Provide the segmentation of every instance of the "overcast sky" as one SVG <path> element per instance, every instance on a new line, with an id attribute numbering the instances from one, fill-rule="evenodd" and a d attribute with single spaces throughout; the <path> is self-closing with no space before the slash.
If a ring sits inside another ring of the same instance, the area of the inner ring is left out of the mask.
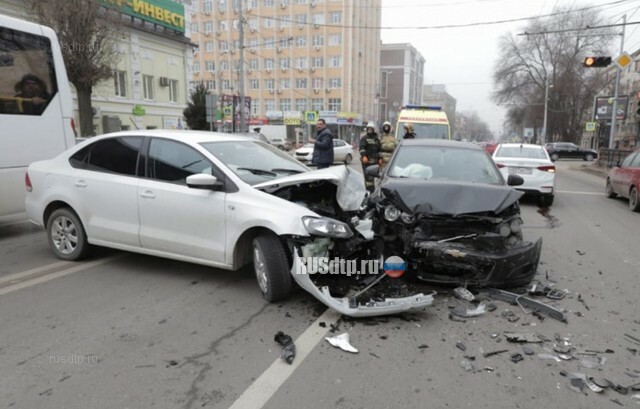
<path id="1" fill-rule="evenodd" d="M 486 121 L 497 136 L 501 133 L 505 110 L 491 101 L 493 67 L 498 63 L 498 38 L 508 32 L 516 34 L 522 33 L 527 21 L 465 28 L 417 30 L 382 30 L 382 43 L 411 43 L 425 57 L 425 84 L 444 84 L 448 92 L 457 100 L 457 111 L 475 111 Z M 628 22 L 640 21 L 640 0 L 625 1 L 621 4 L 611 5 L 615 0 L 399 0 L 382 0 L 382 27 L 432 26 L 486 22 L 538 16 L 553 13 L 554 7 L 569 6 L 580 8 L 595 5 L 603 5 L 598 8 L 610 23 L 621 22 L 622 15 L 626 13 Z M 640 48 L 640 25 L 631 25 L 626 28 L 625 51 L 632 53 Z M 619 51 L 620 39 L 619 35 L 615 39 L 615 50 Z"/>

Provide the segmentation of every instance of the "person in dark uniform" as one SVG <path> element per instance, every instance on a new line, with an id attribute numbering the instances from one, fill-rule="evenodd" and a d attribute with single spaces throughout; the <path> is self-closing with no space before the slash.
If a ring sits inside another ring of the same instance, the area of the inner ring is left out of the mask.
<path id="1" fill-rule="evenodd" d="M 365 173 L 365 182 L 367 190 L 372 191 L 374 190 L 375 186 L 373 177 L 366 176 L 366 171 L 367 167 L 377 164 L 380 158 L 381 143 L 377 133 L 375 131 L 375 124 L 372 122 L 368 122 L 366 129 L 366 134 L 360 138 L 359 149 L 364 175 Z"/>

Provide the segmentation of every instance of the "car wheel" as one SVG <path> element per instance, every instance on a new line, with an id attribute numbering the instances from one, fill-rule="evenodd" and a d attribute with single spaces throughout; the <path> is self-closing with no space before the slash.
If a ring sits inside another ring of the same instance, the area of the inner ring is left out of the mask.
<path id="1" fill-rule="evenodd" d="M 586 156 L 585 154 L 584 160 L 590 162 L 594 160 L 594 155 L 592 154 L 587 154 Z"/>
<path id="2" fill-rule="evenodd" d="M 345 158 L 345 162 L 346 164 L 350 164 L 352 162 L 353 158 L 351 154 L 347 154 Z"/>
<path id="3" fill-rule="evenodd" d="M 552 161 L 557 161 L 559 159 L 559 155 L 557 153 L 553 153 L 550 158 L 551 158 Z"/>
<path id="4" fill-rule="evenodd" d="M 292 285 L 288 262 L 284 247 L 278 238 L 274 235 L 263 234 L 255 238 L 253 242 L 253 257 L 254 269 L 260 290 L 264 298 L 270 302 L 275 302 L 288 297 L 291 292 Z"/>
<path id="5" fill-rule="evenodd" d="M 542 195 L 544 196 L 539 196 L 538 201 L 538 203 L 539 207 L 544 208 L 549 207 L 553 204 L 554 200 L 554 195 Z"/>
<path id="6" fill-rule="evenodd" d="M 70 208 L 60 208 L 52 213 L 47 222 L 47 234 L 50 247 L 58 258 L 70 261 L 80 260 L 86 256 L 89 250 L 89 246 L 84 228 L 77 215 Z"/>
<path id="7" fill-rule="evenodd" d="M 638 196 L 638 191 L 636 187 L 632 187 L 630 192 L 629 199 L 629 205 L 630 209 L 634 212 L 640 212 L 640 199 Z"/>
<path id="8" fill-rule="evenodd" d="M 609 178 L 608 178 L 606 182 L 606 197 L 611 198 L 613 198 L 617 196 L 618 195 L 614 192 Z"/>
<path id="9" fill-rule="evenodd" d="M 279 145 L 276 147 L 280 150 L 284 151 L 285 149 L 284 145 Z"/>

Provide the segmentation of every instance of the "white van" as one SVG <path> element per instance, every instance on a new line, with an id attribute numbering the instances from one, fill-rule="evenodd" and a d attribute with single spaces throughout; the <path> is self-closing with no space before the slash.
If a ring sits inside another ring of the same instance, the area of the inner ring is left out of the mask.
<path id="1" fill-rule="evenodd" d="M 58 39 L 54 31 L 47 27 L 6 16 L 0 14 L 0 218 L 24 212 L 25 186 L 26 167 L 32 162 L 53 157 L 74 145 L 75 137 L 72 96 Z"/>

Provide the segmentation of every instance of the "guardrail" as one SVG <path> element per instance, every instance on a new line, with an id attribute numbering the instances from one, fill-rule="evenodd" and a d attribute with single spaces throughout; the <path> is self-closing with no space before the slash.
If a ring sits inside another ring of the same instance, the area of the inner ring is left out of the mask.
<path id="1" fill-rule="evenodd" d="M 616 149 L 600 148 L 599 151 L 597 165 L 601 167 L 605 167 L 609 169 L 615 167 L 618 163 L 623 161 L 627 156 L 633 152 L 633 150 L 622 150 Z"/>

